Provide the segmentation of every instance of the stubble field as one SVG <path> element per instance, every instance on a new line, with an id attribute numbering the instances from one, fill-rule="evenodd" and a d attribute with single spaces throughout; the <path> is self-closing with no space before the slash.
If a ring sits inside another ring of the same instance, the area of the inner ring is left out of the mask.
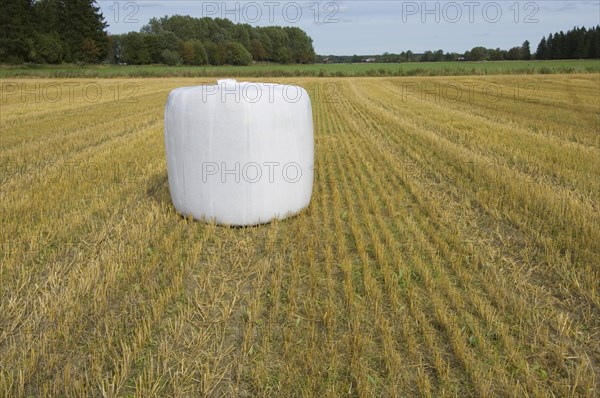
<path id="1" fill-rule="evenodd" d="M 70 80 L 18 79 L 2 81 L 0 209 L 0 396 L 391 396 L 597 396 L 600 365 L 600 81 L 598 74 L 573 75 L 397 78 L 270 79 L 304 86 L 312 95 L 315 130 L 315 187 L 310 208 L 294 218 L 251 228 L 227 228 L 181 218 L 170 204 L 163 138 L 163 112 L 168 92 L 177 86 L 210 83 L 215 79 L 128 79 Z"/>

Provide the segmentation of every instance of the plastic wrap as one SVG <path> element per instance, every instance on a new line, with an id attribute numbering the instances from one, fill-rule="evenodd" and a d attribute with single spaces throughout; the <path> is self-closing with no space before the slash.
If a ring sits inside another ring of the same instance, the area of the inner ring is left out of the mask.
<path id="1" fill-rule="evenodd" d="M 173 90 L 169 95 L 165 110 L 165 140 L 169 188 L 173 203 L 178 212 L 199 219 L 230 225 L 251 225 L 269 222 L 275 218 L 284 218 L 296 214 L 309 205 L 313 186 L 314 142 L 311 104 L 308 93 L 301 87 L 275 84 L 238 82 L 227 79 L 218 81 L 216 85 L 184 87 Z"/>

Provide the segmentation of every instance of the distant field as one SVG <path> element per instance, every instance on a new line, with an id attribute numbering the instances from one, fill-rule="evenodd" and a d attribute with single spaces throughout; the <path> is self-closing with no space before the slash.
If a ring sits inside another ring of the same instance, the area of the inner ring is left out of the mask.
<path id="1" fill-rule="evenodd" d="M 237 66 L 202 67 L 182 66 L 173 67 L 165 66 L 92 66 L 85 67 L 71 66 L 58 66 L 0 67 L 0 77 L 41 77 L 58 78 L 91 77 L 209 77 L 227 76 L 248 77 L 333 77 L 356 76 L 439 76 L 472 75 L 527 74 L 575 73 L 600 72 L 600 60 L 560 60 L 556 61 L 514 61 L 468 62 L 413 63 L 391 64 L 366 63 L 354 64 L 326 64 L 292 65 L 264 64 L 241 67 Z"/>
<path id="2" fill-rule="evenodd" d="M 309 209 L 290 219 L 256 227 L 230 228 L 184 219 L 174 211 L 168 191 L 163 132 L 163 111 L 169 90 L 215 79 L 4 79 L 0 119 L 0 203 L 0 397 L 37 396 L 197 397 L 201 396 L 432 397 L 596 397 L 600 378 L 600 78 L 589 75 L 374 78 L 281 78 L 276 81 L 300 83 L 311 93 L 314 109 L 316 160 L 314 197 Z M 95 68 L 88 71 L 129 71 L 134 68 Z"/>

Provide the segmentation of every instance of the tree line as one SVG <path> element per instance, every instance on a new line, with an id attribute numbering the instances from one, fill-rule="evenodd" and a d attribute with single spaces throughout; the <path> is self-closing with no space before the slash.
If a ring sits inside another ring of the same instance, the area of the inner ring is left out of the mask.
<path id="1" fill-rule="evenodd" d="M 296 27 L 253 27 L 247 24 L 236 24 L 227 19 L 196 18 L 178 15 L 152 19 L 139 31 L 112 36 L 106 32 L 107 25 L 100 10 L 95 4 L 95 0 L 0 0 L 0 62 L 17 64 L 25 62 L 42 63 L 103 63 L 152 64 L 222 65 L 226 64 L 247 65 L 254 61 L 285 63 L 312 63 L 316 58 L 311 38 L 302 30 Z"/>
<path id="2" fill-rule="evenodd" d="M 553 34 L 549 34 L 547 39 L 544 35 L 539 44 L 535 55 L 537 59 L 541 60 L 554 59 L 595 59 L 600 58 L 600 25 L 589 29 L 575 27 L 565 33 L 561 31 Z"/>
<path id="3" fill-rule="evenodd" d="M 366 62 L 373 59 L 377 62 L 384 63 L 419 62 L 468 61 L 528 60 L 535 59 L 539 60 L 556 59 L 600 59 L 600 25 L 589 29 L 576 27 L 565 33 L 561 31 L 542 38 L 535 52 L 531 51 L 531 43 L 527 40 L 520 46 L 515 46 L 508 50 L 487 48 L 480 46 L 475 47 L 463 53 L 445 52 L 441 49 L 436 51 L 427 51 L 423 53 L 414 53 L 409 50 L 398 54 L 386 53 L 379 55 L 361 55 L 343 56 L 329 55 L 317 56 L 317 62 L 344 63 L 351 63 Z"/>
<path id="4" fill-rule="evenodd" d="M 227 19 L 196 18 L 178 15 L 153 18 L 140 31 L 111 36 L 106 31 L 107 25 L 100 10 L 95 4 L 95 0 L 0 0 L 0 63 L 56 63 L 67 62 L 136 64 L 237 65 L 247 65 L 253 62 L 299 63 L 326 62 L 336 63 L 373 61 L 386 63 L 407 62 L 418 62 L 553 59 L 600 59 L 600 25 L 589 29 L 576 27 L 566 32 L 560 31 L 542 38 L 533 55 L 528 41 L 508 50 L 486 48 L 479 46 L 463 53 L 444 53 L 442 49 L 418 54 L 408 51 L 397 54 L 338 56 L 316 56 L 311 38 L 298 27 L 253 27 L 247 24 L 237 24 Z"/>
<path id="5" fill-rule="evenodd" d="M 134 64 L 142 64 L 163 63 L 172 65 L 181 63 L 189 65 L 221 65 L 225 64 L 238 65 L 247 65 L 254 61 L 261 62 L 292 63 L 313 63 L 316 59 L 311 37 L 298 27 L 253 27 L 248 24 L 236 24 L 227 19 L 196 18 L 188 16 L 175 15 L 152 19 L 138 32 L 131 32 L 110 37 L 109 52 L 112 56 L 111 62 Z"/>
<path id="6" fill-rule="evenodd" d="M 385 63 L 418 62 L 466 61 L 506 60 L 528 60 L 532 58 L 531 50 L 529 41 L 525 41 L 521 46 L 511 48 L 510 50 L 503 50 L 499 48 L 493 49 L 478 46 L 464 53 L 446 52 L 440 49 L 436 51 L 427 51 L 423 53 L 414 53 L 410 50 L 402 52 L 398 54 L 390 53 L 386 53 L 379 55 L 375 55 L 361 56 L 357 55 L 349 56 L 318 56 L 317 62 L 350 62 L 354 63 L 359 62 L 367 62 L 374 59 L 376 62 Z"/>
<path id="7" fill-rule="evenodd" d="M 105 30 L 107 26 L 99 9 L 92 0 L 0 0 L 0 62 L 13 63 L 31 62 L 42 63 L 81 62 L 95 63 L 103 60 L 107 54 L 108 35 Z"/>

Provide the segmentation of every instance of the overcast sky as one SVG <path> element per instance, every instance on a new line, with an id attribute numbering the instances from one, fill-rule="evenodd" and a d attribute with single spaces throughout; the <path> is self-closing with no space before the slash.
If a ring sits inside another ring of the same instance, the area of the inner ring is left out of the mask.
<path id="1" fill-rule="evenodd" d="M 499 47 L 505 49 L 519 45 L 526 39 L 531 42 L 533 52 L 542 36 L 561 30 L 566 31 L 576 25 L 589 27 L 600 24 L 600 1 L 460 1 L 366 1 L 362 0 L 346 1 L 226 1 L 171 1 L 167 0 L 131 1 L 99 0 L 110 33 L 121 33 L 139 30 L 150 18 L 177 14 L 198 17 L 222 17 L 256 26 L 280 25 L 300 27 L 311 36 L 317 53 L 326 55 L 379 54 L 384 52 L 399 53 L 406 50 L 417 52 L 441 49 L 452 52 L 463 52 L 479 45 L 491 48 Z"/>

